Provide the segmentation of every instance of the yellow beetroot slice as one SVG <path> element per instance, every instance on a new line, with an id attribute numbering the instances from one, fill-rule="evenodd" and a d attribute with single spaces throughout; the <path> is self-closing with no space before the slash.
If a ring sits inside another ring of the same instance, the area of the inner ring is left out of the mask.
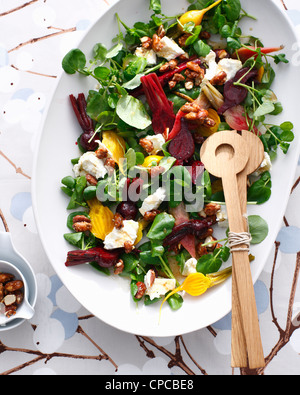
<path id="1" fill-rule="evenodd" d="M 91 220 L 92 227 L 91 231 L 94 235 L 96 237 L 102 240 L 104 240 L 107 235 L 114 229 L 114 215 L 111 210 L 107 207 L 103 206 L 103 204 L 96 198 L 89 201 L 90 211 L 89 215 Z"/>

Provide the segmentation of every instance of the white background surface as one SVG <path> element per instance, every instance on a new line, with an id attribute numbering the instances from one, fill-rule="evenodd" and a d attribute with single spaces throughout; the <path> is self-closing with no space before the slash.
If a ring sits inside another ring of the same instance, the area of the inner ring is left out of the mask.
<path id="1" fill-rule="evenodd" d="M 220 375 L 241 374 L 237 368 L 233 373 L 230 364 L 230 315 L 208 328 L 184 336 L 163 338 L 143 338 L 121 332 L 92 317 L 69 293 L 61 283 L 48 261 L 39 239 L 32 211 L 31 184 L 34 146 L 40 130 L 43 111 L 49 102 L 58 76 L 61 71 L 61 59 L 68 50 L 75 47 L 87 29 L 112 2 L 103 0 L 37 0 L 26 2 L 19 0 L 1 0 L 0 6 L 0 208 L 6 220 L 16 249 L 31 262 L 37 277 L 39 289 L 35 318 L 12 331 L 0 333 L 0 374 L 117 374 L 135 375 L 140 374 L 197 374 Z M 292 193 L 278 239 L 280 243 L 278 254 L 274 259 L 275 246 L 264 270 L 255 286 L 263 342 L 267 365 L 263 374 L 300 374 L 300 331 L 295 328 L 300 322 L 293 320 L 295 327 L 290 324 L 292 318 L 296 319 L 300 310 L 300 294 L 297 285 L 298 252 L 300 248 L 300 218 L 298 207 L 300 190 L 296 187 Z M 300 32 L 300 3 L 295 0 L 285 0 L 287 14 Z M 295 55 L 292 61 L 300 63 L 298 48 L 295 42 Z M 274 274 L 272 270 L 274 261 L 276 264 Z M 298 168 L 295 180 L 300 176 Z"/>

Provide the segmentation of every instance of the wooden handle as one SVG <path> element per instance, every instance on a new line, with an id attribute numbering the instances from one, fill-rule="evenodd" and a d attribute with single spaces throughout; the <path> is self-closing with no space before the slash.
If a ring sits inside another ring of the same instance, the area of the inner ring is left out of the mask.
<path id="1" fill-rule="evenodd" d="M 245 223 L 243 218 L 238 186 L 237 175 L 245 169 L 250 155 L 249 147 L 238 133 L 233 131 L 226 131 L 217 133 L 206 140 L 201 149 L 201 159 L 208 171 L 215 176 L 222 178 L 229 223 L 230 232 L 241 233 L 245 231 Z M 248 251 L 233 251 L 233 271 L 240 309 L 238 307 L 234 312 L 234 319 L 238 313 L 241 320 L 235 322 L 235 330 L 238 331 L 238 343 L 233 345 L 238 348 L 238 344 L 246 345 L 249 365 L 250 368 L 258 368 L 264 366 L 264 358 L 262 348 L 254 290 L 248 255 Z M 244 351 L 241 356 L 245 356 Z M 243 330 L 241 333 L 241 326 Z"/>
<path id="2" fill-rule="evenodd" d="M 249 367 L 246 341 L 243 328 L 242 319 L 239 300 L 238 297 L 235 272 L 233 272 L 232 279 L 232 329 L 231 352 L 231 363 L 232 367 Z M 260 139 L 250 131 L 242 131 L 242 136 L 246 144 L 251 148 L 251 152 L 249 156 L 249 159 L 245 168 L 242 172 L 237 175 L 239 194 L 244 224 L 244 232 L 248 231 L 248 222 L 245 216 L 247 212 L 247 176 L 257 170 L 258 167 L 262 162 L 264 158 L 264 148 Z"/>

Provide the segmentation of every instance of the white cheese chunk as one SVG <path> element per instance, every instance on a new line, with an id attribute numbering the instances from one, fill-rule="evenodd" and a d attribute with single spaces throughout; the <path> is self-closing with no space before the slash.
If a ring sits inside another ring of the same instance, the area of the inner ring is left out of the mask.
<path id="1" fill-rule="evenodd" d="M 157 61 L 156 53 L 152 49 L 148 49 L 141 47 L 137 47 L 135 53 L 136 56 L 145 58 L 147 60 L 147 64 L 150 65 L 155 65 Z"/>
<path id="2" fill-rule="evenodd" d="M 166 190 L 162 187 L 161 187 L 157 189 L 157 190 L 154 194 L 147 197 L 144 201 L 140 209 L 139 208 L 140 213 L 144 216 L 146 212 L 157 209 L 164 200 L 165 200 L 166 196 Z"/>
<path id="3" fill-rule="evenodd" d="M 145 137 L 145 139 L 151 141 L 153 145 L 153 149 L 150 153 L 149 151 L 149 155 L 154 155 L 162 150 L 162 148 L 165 143 L 165 139 L 162 134 L 156 134 L 158 135 L 149 136 Z"/>
<path id="4" fill-rule="evenodd" d="M 191 258 L 185 262 L 184 267 L 182 273 L 183 276 L 187 276 L 193 273 L 195 273 L 197 272 L 196 267 L 197 263 L 197 259 L 193 258 Z"/>
<path id="5" fill-rule="evenodd" d="M 151 300 L 162 297 L 163 296 L 168 292 L 174 290 L 176 286 L 176 280 L 174 279 L 160 278 L 156 278 L 154 281 L 153 285 L 149 288 L 147 288 L 145 294 L 149 296 Z"/>
<path id="6" fill-rule="evenodd" d="M 222 228 L 226 228 L 227 230 L 228 226 L 229 226 L 227 213 L 221 210 L 219 210 L 216 214 L 216 219 L 219 227 Z"/>
<path id="7" fill-rule="evenodd" d="M 272 163 L 269 155 L 266 151 L 264 154 L 264 159 L 260 166 L 253 174 L 254 176 L 258 176 L 263 173 L 272 169 Z"/>
<path id="8" fill-rule="evenodd" d="M 160 43 L 164 45 L 163 46 L 161 50 L 157 52 L 156 52 L 158 56 L 164 58 L 169 61 L 178 57 L 185 54 L 185 51 L 173 40 L 166 36 L 161 39 Z"/>
<path id="9" fill-rule="evenodd" d="M 95 152 L 91 151 L 89 151 L 85 153 L 80 157 L 78 164 L 74 165 L 73 169 L 75 176 L 75 177 L 84 176 L 88 174 L 92 175 L 93 176 L 97 179 L 102 178 L 108 173 L 107 169 L 104 165 L 104 161 L 100 159 L 96 156 Z"/>
<path id="10" fill-rule="evenodd" d="M 216 53 L 212 50 L 205 58 L 205 62 L 207 63 L 208 67 L 206 71 L 205 77 L 209 80 L 210 80 L 221 72 L 223 71 L 227 74 L 226 81 L 228 81 L 233 78 L 234 78 L 237 72 L 243 67 L 241 61 L 236 59 L 231 59 L 227 58 L 221 59 L 217 64 L 216 61 Z"/>
<path id="11" fill-rule="evenodd" d="M 126 241 L 130 242 L 134 244 L 137 238 L 137 234 L 139 227 L 139 226 L 138 222 L 131 220 L 124 220 L 123 223 L 123 227 L 120 229 L 114 228 L 113 231 L 106 236 L 104 242 L 104 247 L 109 250 L 111 249 L 122 248 L 123 248 Z"/>
<path id="12" fill-rule="evenodd" d="M 241 69 L 242 69 L 242 63 L 240 60 L 225 58 L 219 61 L 217 69 L 220 70 L 216 73 L 218 74 L 221 70 L 222 71 L 226 72 L 227 76 L 226 81 L 228 81 L 235 77 L 236 73 Z"/>

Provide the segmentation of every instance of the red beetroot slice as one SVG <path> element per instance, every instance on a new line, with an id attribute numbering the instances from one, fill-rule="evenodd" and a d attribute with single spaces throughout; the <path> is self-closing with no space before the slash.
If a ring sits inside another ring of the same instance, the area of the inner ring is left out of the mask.
<path id="1" fill-rule="evenodd" d="M 182 201 L 177 207 L 173 208 L 170 209 L 170 213 L 175 219 L 175 226 L 179 225 L 185 222 L 189 221 L 189 216 L 185 209 L 184 203 Z M 196 257 L 195 236 L 192 234 L 188 234 L 181 240 L 181 244 L 190 254 L 193 258 L 197 258 Z"/>
<path id="2" fill-rule="evenodd" d="M 225 101 L 223 105 L 218 109 L 218 114 L 223 114 L 227 110 L 243 102 L 247 98 L 248 91 L 245 87 L 234 84 L 238 81 L 245 85 L 249 84 L 256 78 L 258 73 L 257 69 L 250 70 L 249 68 L 243 68 L 237 72 L 234 78 L 226 82 L 224 86 L 224 95 Z"/>
<path id="3" fill-rule="evenodd" d="M 181 121 L 181 128 L 178 134 L 171 141 L 168 146 L 168 150 L 172 157 L 173 157 L 180 161 L 186 161 L 191 158 L 195 151 L 195 147 L 194 140 L 190 131 L 189 132 L 188 124 L 186 120 L 182 118 Z"/>
<path id="4" fill-rule="evenodd" d="M 107 251 L 103 248 L 99 247 L 95 247 L 87 250 L 77 250 L 68 252 L 67 256 L 67 260 L 65 264 L 67 267 L 74 266 L 86 263 L 97 262 L 99 266 L 106 268 L 114 266 L 118 261 L 120 254 L 120 250 Z"/>
<path id="5" fill-rule="evenodd" d="M 175 115 L 173 111 L 173 103 L 169 101 L 163 89 L 158 77 L 155 73 L 151 73 L 151 74 L 141 77 L 141 80 L 146 98 L 152 113 L 152 126 L 155 134 L 164 134 L 166 130 L 170 131 L 173 127 L 175 120 Z"/>

